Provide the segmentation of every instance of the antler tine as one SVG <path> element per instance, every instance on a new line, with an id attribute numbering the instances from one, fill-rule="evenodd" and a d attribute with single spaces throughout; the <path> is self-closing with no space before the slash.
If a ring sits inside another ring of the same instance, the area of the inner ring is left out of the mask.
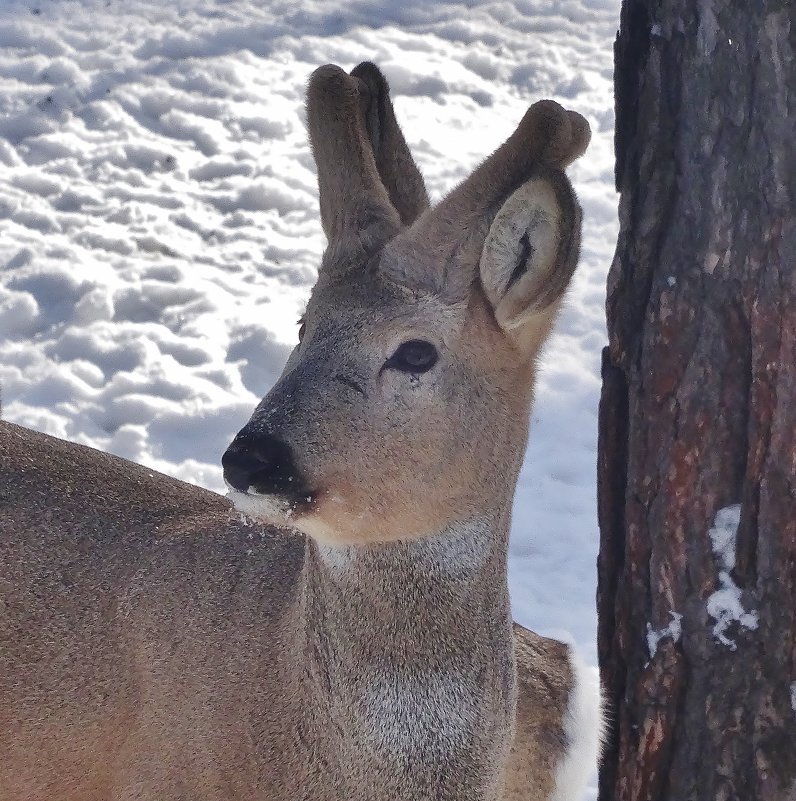
<path id="1" fill-rule="evenodd" d="M 430 205 L 428 194 L 422 177 L 396 119 L 390 95 L 389 84 L 380 69 L 371 62 L 363 62 L 352 70 L 351 75 L 361 81 L 361 103 L 367 133 L 371 143 L 377 168 L 392 203 L 398 212 L 404 225 L 411 225 Z"/>
<path id="2" fill-rule="evenodd" d="M 310 140 L 318 173 L 321 221 L 330 246 L 350 237 L 359 238 L 367 248 L 387 242 L 401 227 L 399 216 L 391 202 L 377 170 L 372 148 L 366 134 L 360 110 L 359 82 L 336 65 L 326 65 L 317 69 L 310 78 L 307 93 L 307 116 Z"/>

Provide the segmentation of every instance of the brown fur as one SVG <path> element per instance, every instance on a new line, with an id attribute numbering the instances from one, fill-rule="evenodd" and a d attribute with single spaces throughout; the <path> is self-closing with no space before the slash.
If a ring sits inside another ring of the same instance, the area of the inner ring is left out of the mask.
<path id="1" fill-rule="evenodd" d="M 554 790 L 556 769 L 568 745 L 562 725 L 566 711 L 569 694 L 574 682 L 574 678 L 566 646 L 560 642 L 543 637 L 514 623 L 514 638 L 518 677 L 518 697 L 516 717 L 516 732 L 507 769 L 502 801 L 546 801 Z"/>
<path id="2" fill-rule="evenodd" d="M 532 106 L 509 141 L 433 210 L 392 112 L 386 83 L 373 65 L 361 65 L 352 76 L 329 64 L 315 72 L 308 87 L 307 118 L 318 171 L 322 223 L 329 242 L 305 316 L 305 333 L 280 379 L 236 439 L 235 454 L 262 454 L 276 442 L 289 456 L 301 497 L 283 488 L 235 493 L 236 502 L 263 520 L 300 530 L 247 524 L 217 497 L 96 452 L 7 425 L 0 426 L 0 585 L 6 600 L 0 614 L 0 801 L 95 799 L 99 801 L 378 800 L 496 801 L 506 797 L 546 798 L 552 788 L 554 767 L 568 748 L 561 726 L 572 679 L 562 647 L 512 631 L 506 569 L 511 502 L 526 443 L 536 355 L 549 329 L 577 259 L 580 219 L 572 189 L 561 171 L 589 141 L 585 120 L 547 100 Z M 389 367 L 396 347 L 415 338 L 433 343 L 440 358 L 432 370 L 416 374 Z"/>
<path id="3" fill-rule="evenodd" d="M 333 730 L 335 715 L 311 707 L 313 681 L 332 682 L 335 671 L 306 676 L 308 648 L 330 648 L 308 632 L 300 607 L 313 601 L 304 566 L 306 541 L 296 534 L 245 522 L 222 498 L 121 459 L 6 423 L 0 423 L 0 797 L 4 801 L 67 801 L 267 799 L 271 801 L 413 798 L 400 787 L 385 795 L 378 766 L 348 775 Z M 565 646 L 514 626 L 519 691 L 516 734 L 511 747 L 505 799 L 542 800 L 551 786 L 553 769 L 564 747 L 561 722 L 571 681 Z M 372 633 L 374 647 L 384 648 L 383 640 Z M 356 789 L 339 784 L 348 777 Z"/>

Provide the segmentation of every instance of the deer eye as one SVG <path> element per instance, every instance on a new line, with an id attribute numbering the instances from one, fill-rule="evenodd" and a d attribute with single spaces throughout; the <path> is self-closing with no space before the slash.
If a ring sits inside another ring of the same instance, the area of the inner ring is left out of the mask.
<path id="1" fill-rule="evenodd" d="M 438 353 L 433 344 L 422 340 L 410 340 L 400 345 L 393 355 L 387 361 L 386 366 L 403 372 L 416 373 L 422 373 L 431 369 L 436 363 L 438 359 Z"/>

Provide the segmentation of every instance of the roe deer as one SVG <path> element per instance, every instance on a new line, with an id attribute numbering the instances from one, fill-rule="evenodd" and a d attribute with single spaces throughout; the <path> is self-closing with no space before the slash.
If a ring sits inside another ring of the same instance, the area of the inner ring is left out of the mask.
<path id="1" fill-rule="evenodd" d="M 395 118 L 386 82 L 376 67 L 366 62 L 349 74 L 334 66 L 320 67 L 310 79 L 307 102 L 309 132 L 318 170 L 321 219 L 328 242 L 297 345 L 279 380 L 222 457 L 232 501 L 255 521 L 245 519 L 223 498 L 87 448 L 0 422 L 0 801 L 368 801 L 436 799 L 442 801 L 576 801 L 599 746 L 599 698 L 582 683 L 567 647 L 512 625 L 507 587 L 507 548 L 512 498 L 526 443 L 537 356 L 577 262 L 581 212 L 562 169 L 585 150 L 590 136 L 585 119 L 547 100 L 531 106 L 513 136 L 433 209 Z"/>

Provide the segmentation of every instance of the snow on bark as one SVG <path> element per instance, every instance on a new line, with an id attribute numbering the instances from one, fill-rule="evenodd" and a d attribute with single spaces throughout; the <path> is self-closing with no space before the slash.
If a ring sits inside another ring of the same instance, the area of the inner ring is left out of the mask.
<path id="1" fill-rule="evenodd" d="M 646 637 L 650 658 L 654 658 L 657 652 L 659 643 L 666 637 L 670 637 L 674 643 L 678 642 L 682 633 L 682 622 L 683 615 L 673 611 L 669 611 L 672 619 L 666 627 L 659 629 L 653 629 L 651 624 L 647 622 L 647 633 Z"/>
<path id="2" fill-rule="evenodd" d="M 708 531 L 719 572 L 719 588 L 708 597 L 706 604 L 708 613 L 716 622 L 713 628 L 713 634 L 721 644 L 735 651 L 737 646 L 734 640 L 727 636 L 728 631 L 734 622 L 749 630 L 756 630 L 759 622 L 758 613 L 753 610 L 747 612 L 743 607 L 740 589 L 733 579 L 730 572 L 735 568 L 736 562 L 737 533 L 740 522 L 741 507 L 739 503 L 717 510 L 713 527 Z"/>

